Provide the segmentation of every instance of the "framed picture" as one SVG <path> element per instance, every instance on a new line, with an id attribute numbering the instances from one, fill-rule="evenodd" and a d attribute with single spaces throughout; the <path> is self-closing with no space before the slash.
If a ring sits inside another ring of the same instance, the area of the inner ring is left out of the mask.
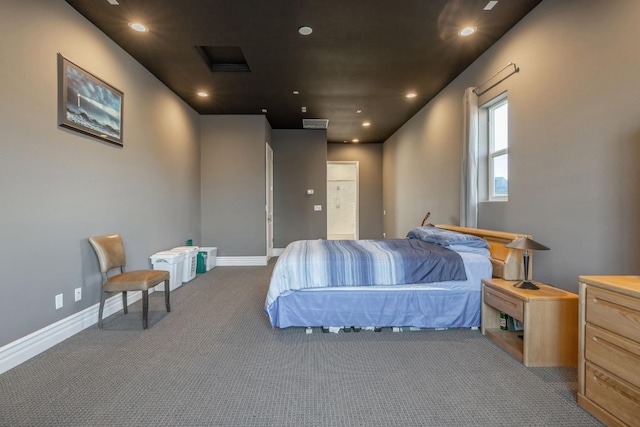
<path id="1" fill-rule="evenodd" d="M 58 125 L 62 126 L 119 146 L 123 146 L 123 93 L 117 89 L 58 54 Z"/>

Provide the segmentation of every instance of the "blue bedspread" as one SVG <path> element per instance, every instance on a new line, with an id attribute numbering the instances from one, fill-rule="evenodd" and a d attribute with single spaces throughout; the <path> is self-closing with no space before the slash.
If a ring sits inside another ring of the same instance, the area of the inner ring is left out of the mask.
<path id="1" fill-rule="evenodd" d="M 281 293 L 307 288 L 379 285 L 398 285 L 461 280 L 466 280 L 464 265 L 459 253 L 415 239 L 390 239 L 386 240 L 308 240 L 291 242 L 279 258 L 274 269 L 269 290 L 265 304 L 265 312 Z"/>

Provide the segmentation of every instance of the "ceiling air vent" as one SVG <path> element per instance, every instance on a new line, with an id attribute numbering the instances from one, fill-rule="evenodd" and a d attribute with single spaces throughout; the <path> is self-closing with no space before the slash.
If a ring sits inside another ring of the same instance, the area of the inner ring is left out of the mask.
<path id="1" fill-rule="evenodd" d="M 303 128 L 306 129 L 327 129 L 328 125 L 328 119 L 303 119 Z"/>

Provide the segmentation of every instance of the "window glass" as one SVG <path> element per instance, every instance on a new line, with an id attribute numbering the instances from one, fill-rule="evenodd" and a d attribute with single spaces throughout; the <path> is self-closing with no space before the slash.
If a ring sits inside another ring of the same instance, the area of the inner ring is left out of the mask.
<path id="1" fill-rule="evenodd" d="M 494 197 L 504 197 L 508 196 L 508 154 L 504 154 L 493 157 L 493 163 L 492 167 L 493 171 L 493 184 L 492 193 Z"/>
<path id="2" fill-rule="evenodd" d="M 493 109 L 493 126 L 494 130 L 493 151 L 496 151 L 508 148 L 508 104 L 505 102 Z"/>
<path id="3" fill-rule="evenodd" d="M 506 201 L 508 197 L 508 147 L 509 143 L 508 114 L 508 102 L 505 94 L 500 97 L 490 102 L 484 107 L 487 111 L 488 125 L 487 139 L 488 155 L 488 163 L 487 167 L 488 175 L 488 192 L 489 200 L 498 201 Z"/>

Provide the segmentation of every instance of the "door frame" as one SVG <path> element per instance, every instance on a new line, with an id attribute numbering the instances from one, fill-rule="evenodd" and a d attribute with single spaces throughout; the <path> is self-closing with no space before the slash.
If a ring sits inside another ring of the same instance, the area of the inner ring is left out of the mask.
<path id="1" fill-rule="evenodd" d="M 268 142 L 266 142 L 265 160 L 266 164 L 265 168 L 266 194 L 266 201 L 265 205 L 266 217 L 266 254 L 267 262 L 273 255 L 273 151 Z"/>
<path id="2" fill-rule="evenodd" d="M 359 204 L 359 161 L 327 161 L 327 170 L 329 164 L 344 164 L 355 165 L 356 172 L 355 175 L 356 186 L 355 197 L 355 211 L 356 209 L 355 218 L 355 237 L 357 241 L 359 238 L 359 215 L 360 211 Z M 329 195 L 327 191 L 327 201 L 326 205 L 328 211 L 329 207 L 329 201 L 328 199 Z M 328 212 L 327 213 L 327 235 L 329 234 L 328 225 Z M 327 172 L 327 185 L 330 180 Z"/>

